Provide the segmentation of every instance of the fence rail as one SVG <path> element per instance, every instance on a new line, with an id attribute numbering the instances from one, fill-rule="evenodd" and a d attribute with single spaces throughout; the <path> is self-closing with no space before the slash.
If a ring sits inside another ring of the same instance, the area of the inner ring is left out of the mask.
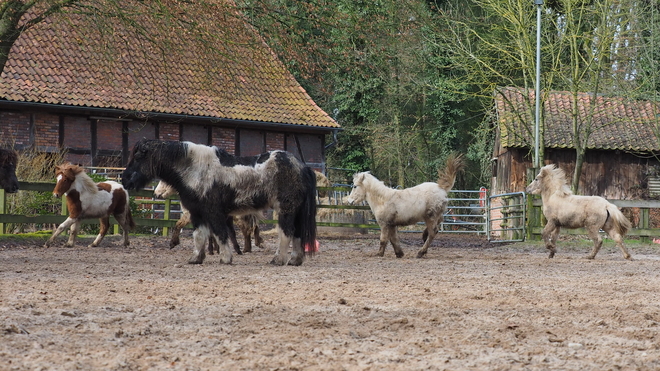
<path id="1" fill-rule="evenodd" d="M 368 205 L 348 205 L 344 200 L 351 191 L 351 187 L 319 187 L 317 191 L 328 193 L 323 197 L 318 197 L 318 205 L 319 213 L 317 220 L 317 227 L 346 228 L 364 230 L 372 230 L 381 228 L 376 223 Z M 453 233 L 485 233 L 485 204 L 481 201 L 485 193 L 478 191 L 455 191 L 450 194 L 449 211 L 440 227 L 440 232 Z M 132 199 L 143 209 L 148 209 L 152 218 L 133 217 L 138 226 L 153 227 L 164 235 L 176 224 L 180 211 L 179 201 L 173 197 L 166 199 L 154 199 L 152 190 L 145 189 L 129 192 Z M 7 198 L 12 196 L 0 189 L 0 234 L 5 234 L 7 230 L 7 224 L 60 224 L 67 218 L 66 200 L 62 197 L 60 214 L 23 215 L 9 214 Z M 21 192 L 41 192 L 50 194 L 56 184 L 52 182 L 26 182 L 20 181 L 19 185 Z M 321 215 L 325 209 L 327 213 L 341 215 L 346 212 L 350 217 L 339 221 L 325 220 Z M 109 218 L 115 233 L 119 233 L 119 227 L 113 217 Z M 410 231 L 423 231 L 423 225 L 409 227 Z M 87 219 L 82 224 L 98 224 L 96 219 Z M 265 219 L 261 223 L 270 224 L 277 223 L 275 219 Z M 357 214 L 362 216 L 351 220 L 352 214 Z"/>
<path id="2" fill-rule="evenodd" d="M 439 228 L 441 233 L 472 233 L 489 235 L 496 231 L 492 226 L 492 197 L 499 197 L 503 195 L 487 197 L 483 189 L 478 191 L 457 190 L 450 192 L 448 211 Z M 346 196 L 350 193 L 351 187 L 318 187 L 319 192 L 327 192 L 327 196 L 319 197 L 318 208 L 317 226 L 321 227 L 369 230 L 379 229 L 368 205 L 348 205 L 345 201 Z M 169 229 L 175 226 L 180 212 L 178 200 L 174 198 L 164 199 L 154 199 L 152 190 L 145 189 L 130 192 L 131 197 L 144 208 L 150 208 L 152 218 L 134 217 L 137 225 L 156 229 L 166 236 Z M 25 215 L 8 214 L 7 198 L 12 197 L 0 189 L 0 234 L 6 234 L 8 224 L 59 224 L 66 219 L 66 200 L 62 198 L 60 214 Z M 652 209 L 660 209 L 660 201 L 652 200 L 609 200 L 619 207 L 639 209 L 639 223 L 627 234 L 647 240 L 655 236 L 660 236 L 660 228 L 652 227 L 650 215 Z M 539 239 L 543 226 L 540 197 L 527 197 L 527 208 L 517 203 L 508 205 L 506 211 L 511 211 L 512 205 L 516 209 L 515 216 L 516 221 L 515 234 L 526 220 L 526 238 Z M 19 181 L 20 192 L 37 192 L 52 193 L 55 182 L 27 182 Z M 359 217 L 337 220 L 327 220 L 321 216 L 325 214 L 355 214 Z M 403 231 L 419 232 L 423 230 L 423 224 L 400 229 Z M 562 233 L 587 234 L 584 229 L 562 231 Z M 110 220 L 116 234 L 120 228 L 112 217 Z M 98 220 L 88 219 L 83 224 L 97 224 Z M 268 224 L 277 223 L 275 219 L 267 219 L 262 222 Z M 511 226 L 505 228 L 510 232 Z"/>
<path id="3" fill-rule="evenodd" d="M 654 236 L 660 236 L 660 228 L 651 226 L 651 210 L 656 209 L 660 209 L 660 201 L 656 200 L 607 200 L 621 208 L 628 208 L 639 209 L 639 221 L 636 227 L 627 232 L 627 236 L 631 236 L 640 237 L 641 240 L 647 242 Z M 537 196 L 533 197 L 528 197 L 528 219 L 527 238 L 539 239 L 544 226 L 542 218 L 542 213 L 541 209 L 542 205 L 541 198 Z M 567 234 L 575 234 L 582 235 L 588 232 L 583 228 L 577 229 L 562 229 L 562 233 Z"/>

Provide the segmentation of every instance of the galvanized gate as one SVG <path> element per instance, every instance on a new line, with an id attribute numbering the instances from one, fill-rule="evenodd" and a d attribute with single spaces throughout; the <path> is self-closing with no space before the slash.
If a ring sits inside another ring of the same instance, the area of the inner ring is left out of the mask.
<path id="1" fill-rule="evenodd" d="M 516 242 L 525 240 L 526 232 L 526 211 L 527 205 L 525 192 L 516 192 L 489 196 L 488 201 L 488 218 L 487 226 L 488 230 L 487 234 L 489 242 Z"/>

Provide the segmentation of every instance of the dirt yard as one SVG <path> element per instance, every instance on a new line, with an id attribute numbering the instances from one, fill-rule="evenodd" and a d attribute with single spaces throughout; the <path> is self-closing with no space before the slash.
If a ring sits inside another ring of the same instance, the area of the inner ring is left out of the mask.
<path id="1" fill-rule="evenodd" d="M 559 241 L 557 257 L 550 260 L 539 242 L 498 245 L 469 236 L 439 235 L 425 259 L 414 258 L 421 244 L 419 234 L 405 234 L 404 258 L 396 259 L 390 246 L 384 258 L 376 257 L 377 239 L 376 235 L 320 236 L 321 252 L 298 267 L 270 266 L 276 237 L 266 235 L 267 249 L 234 258 L 233 265 L 220 265 L 217 256 L 209 256 L 202 266 L 187 265 L 191 241 L 184 235 L 184 246 L 170 250 L 164 237 L 133 237 L 131 249 L 118 248 L 119 239 L 107 238 L 102 248 L 63 248 L 64 237 L 57 246 L 44 250 L 39 240 L 32 243 L 0 241 L 0 370 L 421 370 L 656 370 L 660 368 L 660 253 L 656 244 L 629 244 L 634 261 L 625 261 L 610 240 L 594 261 L 584 260 L 589 245 L 575 240 Z"/>

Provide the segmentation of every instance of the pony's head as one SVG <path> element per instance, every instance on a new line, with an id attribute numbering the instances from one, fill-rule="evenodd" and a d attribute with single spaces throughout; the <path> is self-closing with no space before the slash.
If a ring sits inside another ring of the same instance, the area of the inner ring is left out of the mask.
<path id="1" fill-rule="evenodd" d="M 540 194 L 547 190 L 554 191 L 560 191 L 564 194 L 572 194 L 566 183 L 566 176 L 564 171 L 552 164 L 542 167 L 536 177 L 526 189 L 526 192 L 532 194 Z"/>
<path id="2" fill-rule="evenodd" d="M 13 150 L 5 149 L 0 149 L 0 187 L 4 189 L 8 193 L 16 193 L 19 188 L 18 180 L 15 172 L 18 161 L 18 157 L 17 153 Z"/>
<path id="3" fill-rule="evenodd" d="M 176 190 L 171 186 L 167 183 L 161 180 L 158 184 L 154 190 L 154 194 L 156 198 L 161 198 L 163 199 L 175 194 Z"/>
<path id="4" fill-rule="evenodd" d="M 314 170 L 314 171 L 316 178 L 316 186 L 319 187 L 332 187 L 332 183 L 329 180 L 325 175 L 318 171 Z M 324 190 L 322 191 L 318 191 L 319 198 L 320 197 L 325 197 L 328 195 L 328 191 Z"/>
<path id="5" fill-rule="evenodd" d="M 144 188 L 152 179 L 159 177 L 164 172 L 171 171 L 172 167 L 185 151 L 182 143 L 177 141 L 167 141 L 142 139 L 135 144 L 132 151 L 126 168 L 122 175 L 122 184 L 127 190 Z"/>
<path id="6" fill-rule="evenodd" d="M 55 167 L 55 171 L 56 179 L 57 181 L 53 191 L 53 195 L 58 198 L 62 196 L 70 190 L 72 186 L 75 181 L 78 174 L 84 171 L 80 166 L 69 163 L 66 163 Z"/>
<path id="7" fill-rule="evenodd" d="M 347 198 L 347 202 L 351 205 L 362 202 L 366 199 L 367 192 L 364 186 L 365 177 L 370 173 L 368 172 L 355 173 L 353 179 L 353 186 L 352 190 L 350 194 Z"/>

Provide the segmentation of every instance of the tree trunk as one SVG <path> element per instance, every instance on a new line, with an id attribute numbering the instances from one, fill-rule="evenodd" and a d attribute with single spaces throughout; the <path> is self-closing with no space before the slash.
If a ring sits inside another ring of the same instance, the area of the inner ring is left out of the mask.
<path id="1" fill-rule="evenodd" d="M 575 167 L 572 179 L 571 189 L 573 193 L 578 194 L 578 190 L 582 169 L 585 158 L 585 150 L 581 148 L 576 149 L 576 160 Z"/>

